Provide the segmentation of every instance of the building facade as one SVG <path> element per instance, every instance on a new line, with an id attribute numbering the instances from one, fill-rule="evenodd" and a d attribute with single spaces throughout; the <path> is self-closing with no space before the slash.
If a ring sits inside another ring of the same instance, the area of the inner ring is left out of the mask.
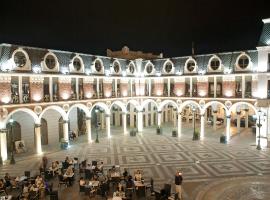
<path id="1" fill-rule="evenodd" d="M 211 123 L 214 130 L 219 123 L 224 123 L 224 134 L 228 143 L 232 137 L 231 126 L 235 125 L 238 131 L 243 126 L 247 128 L 253 126 L 256 132 L 255 143 L 259 141 L 262 147 L 266 147 L 270 136 L 269 89 L 270 71 L 270 19 L 265 19 L 261 36 L 257 48 L 252 50 L 169 58 L 160 58 L 148 60 L 138 58 L 133 60 L 76 53 L 6 44 L 0 44 L 0 134 L 1 154 L 2 160 L 7 160 L 10 147 L 14 141 L 23 140 L 28 148 L 33 150 L 37 153 L 42 153 L 43 145 L 59 145 L 60 139 L 68 141 L 70 130 L 76 130 L 77 134 L 87 134 L 88 141 L 92 141 L 91 130 L 98 124 L 106 131 L 107 137 L 111 138 L 111 126 L 122 126 L 123 134 L 127 134 L 127 128 L 136 128 L 138 132 L 142 132 L 144 128 L 150 126 L 161 127 L 165 123 L 171 123 L 172 129 L 177 131 L 178 137 L 181 137 L 183 122 L 187 123 L 191 120 L 198 121 L 199 126 L 200 138 L 204 140 L 205 132 L 205 124 Z M 11 137 L 10 128 L 14 133 Z"/>

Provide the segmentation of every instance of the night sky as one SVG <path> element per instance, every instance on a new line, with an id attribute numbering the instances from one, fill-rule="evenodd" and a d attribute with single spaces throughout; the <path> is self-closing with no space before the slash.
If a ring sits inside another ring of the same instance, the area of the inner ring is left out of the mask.
<path id="1" fill-rule="evenodd" d="M 163 52 L 165 57 L 183 56 L 191 54 L 192 40 L 195 44 L 195 54 L 210 53 L 239 50 L 254 49 L 257 44 L 263 24 L 261 19 L 270 17 L 270 0 L 237 1 L 203 0 L 196 0 L 183 1 L 179 0 L 155 1 L 151 0 L 137 1 L 128 0 L 122 1 L 102 0 L 92 1 L 88 0 L 82 1 L 77 0 L 73 1 L 32 1 L 37 3 L 31 3 L 31 1 L 19 0 L 15 1 L 5 0 L 0 7 L 0 43 L 9 43 L 46 48 L 102 55 L 106 55 L 106 49 L 119 50 L 126 44 L 131 50 L 141 50 L 145 52 L 151 52 L 158 53 Z"/>

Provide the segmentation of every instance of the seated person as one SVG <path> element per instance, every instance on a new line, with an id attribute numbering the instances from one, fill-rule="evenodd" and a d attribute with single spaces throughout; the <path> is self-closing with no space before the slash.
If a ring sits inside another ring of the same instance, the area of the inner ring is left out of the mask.
<path id="1" fill-rule="evenodd" d="M 66 171 L 66 175 L 72 175 L 74 173 L 73 170 L 72 166 L 69 166 Z"/>
<path id="2" fill-rule="evenodd" d="M 112 200 L 122 200 L 122 197 L 121 199 L 119 191 L 115 192 L 114 192 Z"/>
<path id="3" fill-rule="evenodd" d="M 86 182 L 83 177 L 81 177 L 79 183 L 80 186 L 85 186 L 86 184 Z"/>
<path id="4" fill-rule="evenodd" d="M 29 193 L 29 184 L 27 183 L 26 182 L 23 186 L 22 192 L 22 196 L 24 199 L 28 199 Z"/>
<path id="5" fill-rule="evenodd" d="M 104 166 L 102 161 L 98 168 L 99 171 L 102 172 L 103 172 L 103 168 Z"/>
<path id="6" fill-rule="evenodd" d="M 11 185 L 11 178 L 9 174 L 10 173 L 6 173 L 4 177 L 5 185 L 5 187 L 10 187 Z"/>
<path id="7" fill-rule="evenodd" d="M 31 186 L 29 191 L 39 192 L 38 191 L 39 189 L 37 185 L 36 184 L 32 184 L 32 186 Z"/>
<path id="8" fill-rule="evenodd" d="M 43 180 L 41 176 L 37 176 L 35 180 L 35 185 L 39 188 L 43 186 Z"/>
<path id="9" fill-rule="evenodd" d="M 137 170 L 137 171 L 134 175 L 135 181 L 141 181 L 142 179 L 142 175 L 140 171 L 141 170 Z"/>
<path id="10" fill-rule="evenodd" d="M 16 147 L 16 151 L 17 153 L 26 152 L 26 148 L 23 141 L 19 141 L 19 142 Z"/>

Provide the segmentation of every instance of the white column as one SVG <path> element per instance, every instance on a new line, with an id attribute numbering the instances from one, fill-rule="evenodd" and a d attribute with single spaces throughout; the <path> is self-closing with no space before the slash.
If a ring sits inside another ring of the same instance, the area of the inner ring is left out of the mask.
<path id="1" fill-rule="evenodd" d="M 23 98 L 22 83 L 22 76 L 19 76 L 18 79 L 18 87 L 19 99 L 19 103 L 23 103 Z"/>
<path id="2" fill-rule="evenodd" d="M 158 111 L 157 117 L 157 121 L 158 127 L 161 127 L 161 123 L 162 111 Z"/>
<path id="3" fill-rule="evenodd" d="M 242 75 L 242 98 L 245 98 L 245 89 L 246 91 L 245 84 L 245 77 L 246 76 Z"/>
<path id="4" fill-rule="evenodd" d="M 190 77 L 190 97 L 192 97 L 192 92 L 193 88 L 192 81 L 192 77 Z"/>
<path id="5" fill-rule="evenodd" d="M 217 117 L 217 113 L 216 112 L 218 111 L 213 111 L 213 130 L 216 130 L 216 125 Z"/>
<path id="6" fill-rule="evenodd" d="M 236 112 L 237 116 L 237 133 L 240 134 L 240 115 L 241 111 L 238 111 Z"/>
<path id="7" fill-rule="evenodd" d="M 177 122 L 178 130 L 178 137 L 182 136 L 181 135 L 182 129 L 181 131 L 182 127 L 182 117 L 181 113 L 178 113 L 178 124 Z"/>
<path id="8" fill-rule="evenodd" d="M 168 96 L 170 96 L 170 78 L 168 78 Z"/>
<path id="9" fill-rule="evenodd" d="M 229 115 L 230 116 L 226 116 L 226 122 L 227 120 L 226 125 L 226 141 L 229 142 L 230 140 L 231 135 L 230 130 L 230 125 L 231 121 L 229 120 L 231 120 L 231 116 Z"/>
<path id="10" fill-rule="evenodd" d="M 216 76 L 214 76 L 214 98 L 216 98 L 217 94 L 216 95 L 217 83 Z"/>
<path id="11" fill-rule="evenodd" d="M 127 134 L 127 126 L 126 121 L 127 117 L 126 113 L 122 113 L 122 123 L 124 135 Z"/>
<path id="12" fill-rule="evenodd" d="M 118 96 L 117 91 L 118 91 L 117 88 L 117 79 L 115 79 L 114 82 L 115 86 L 114 84 L 115 92 L 115 97 L 117 97 Z"/>
<path id="13" fill-rule="evenodd" d="M 199 115 L 201 116 L 201 126 L 200 135 L 200 139 L 203 139 L 204 138 L 204 134 L 205 130 L 204 131 L 205 127 L 205 123 L 204 114 Z"/>
<path id="14" fill-rule="evenodd" d="M 97 78 L 97 82 L 96 87 L 97 96 L 99 99 L 99 78 Z"/>
<path id="15" fill-rule="evenodd" d="M 130 79 L 130 95 L 132 98 L 133 94 L 133 88 L 132 79 Z"/>
<path id="16" fill-rule="evenodd" d="M 110 115 L 108 114 L 106 114 L 106 127 L 107 137 L 110 138 L 111 137 L 110 128 Z"/>
<path id="17" fill-rule="evenodd" d="M 69 133 L 68 126 L 68 122 L 69 121 L 65 120 L 63 122 L 63 137 L 66 142 L 70 141 L 69 140 Z"/>
<path id="18" fill-rule="evenodd" d="M 142 132 L 143 128 L 143 118 L 142 111 L 138 111 L 137 114 L 137 124 L 138 132 Z"/>
<path id="19" fill-rule="evenodd" d="M 79 97 L 79 78 L 76 78 L 76 98 L 78 101 Z"/>
<path id="20" fill-rule="evenodd" d="M 88 142 L 92 142 L 91 129 L 91 118 L 90 117 L 86 117 L 86 122 L 85 120 L 86 126 L 87 136 Z"/>
<path id="21" fill-rule="evenodd" d="M 35 130 L 34 128 L 35 132 L 35 145 L 37 154 L 38 154 L 42 153 L 41 138 L 41 125 L 39 124 L 35 124 Z"/>
<path id="22" fill-rule="evenodd" d="M 149 82 L 149 91 L 148 89 L 149 93 L 149 96 L 151 96 L 151 79 L 149 78 L 148 82 L 149 80 L 148 84 Z"/>
<path id="23" fill-rule="evenodd" d="M 53 100 L 53 78 L 51 77 L 49 77 L 49 88 L 50 102 L 54 101 Z"/>
<path id="24" fill-rule="evenodd" d="M 172 109 L 173 116 L 172 114 L 173 118 L 173 125 L 175 128 L 177 123 L 176 120 L 177 122 L 176 118 L 177 118 L 176 110 Z"/>
<path id="25" fill-rule="evenodd" d="M 248 128 L 248 116 L 249 110 L 247 109 L 245 109 L 245 128 Z"/>
<path id="26" fill-rule="evenodd" d="M 7 160 L 7 131 L 6 129 L 2 129 L 1 131 L 0 129 L 0 144 L 1 150 L 0 148 L 1 152 L 1 156 L 3 161 Z"/>

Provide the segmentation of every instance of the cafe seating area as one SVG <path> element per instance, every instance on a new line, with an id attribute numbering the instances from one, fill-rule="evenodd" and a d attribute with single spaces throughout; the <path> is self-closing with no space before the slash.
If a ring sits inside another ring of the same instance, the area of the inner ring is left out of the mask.
<path id="1" fill-rule="evenodd" d="M 157 191 L 154 190 L 154 179 L 146 180 L 144 178 L 144 172 L 140 169 L 135 169 L 122 168 L 118 165 L 112 166 L 105 166 L 102 161 L 90 161 L 84 160 L 80 161 L 77 157 L 73 158 L 66 157 L 63 161 L 52 161 L 46 166 L 40 168 L 40 174 L 32 175 L 30 171 L 25 171 L 23 175 L 19 177 L 13 177 L 8 174 L 0 180 L 0 199 L 21 199 L 25 200 L 30 199 L 50 199 L 55 200 L 60 199 L 63 194 L 67 189 L 73 193 L 78 193 L 79 199 L 103 199 L 114 200 L 151 199 L 164 199 L 164 193 L 166 197 L 165 199 L 169 198 L 171 189 L 170 184 L 166 190 L 162 189 Z"/>

